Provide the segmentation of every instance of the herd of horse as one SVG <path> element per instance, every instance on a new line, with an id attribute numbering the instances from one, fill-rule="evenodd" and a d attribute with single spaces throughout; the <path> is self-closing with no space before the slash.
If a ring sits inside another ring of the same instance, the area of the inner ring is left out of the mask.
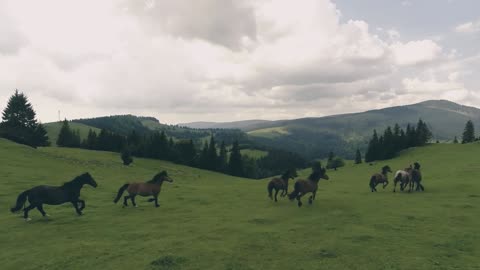
<path id="1" fill-rule="evenodd" d="M 400 190 L 404 191 L 407 186 L 408 188 L 408 192 L 417 191 L 425 191 L 424 187 L 421 183 L 422 179 L 422 175 L 420 169 L 421 165 L 417 162 L 404 169 L 396 171 L 394 178 L 394 187 L 393 192 L 396 192 L 396 188 L 398 183 L 400 183 Z M 373 193 L 377 191 L 376 187 L 378 184 L 382 184 L 384 190 L 389 183 L 388 179 L 387 174 L 392 172 L 390 167 L 388 165 L 383 167 L 382 168 L 381 173 L 377 173 L 371 176 L 369 185 Z"/>
<path id="2" fill-rule="evenodd" d="M 43 208 L 43 204 L 52 205 L 59 205 L 65 203 L 71 203 L 78 215 L 82 215 L 82 211 L 86 206 L 85 201 L 80 199 L 80 191 L 84 185 L 89 185 L 95 188 L 97 184 L 93 177 L 88 173 L 84 173 L 67 182 L 61 186 L 52 186 L 42 185 L 34 187 L 19 194 L 16 201 L 16 205 L 10 209 L 13 214 L 23 209 L 23 216 L 26 221 L 30 220 L 28 215 L 29 211 L 36 208 L 44 217 L 48 216 Z M 292 201 L 296 199 L 298 207 L 302 206 L 301 198 L 305 195 L 311 193 L 307 203 L 312 204 L 315 199 L 318 188 L 318 183 L 320 179 L 330 180 L 326 173 L 326 169 L 319 165 L 312 167 L 312 172 L 307 179 L 299 179 L 295 182 L 293 191 L 288 195 L 289 180 L 297 177 L 297 173 L 295 169 L 289 169 L 279 178 L 272 178 L 267 187 L 269 197 L 276 202 L 278 201 L 277 196 L 279 192 L 281 197 L 287 196 Z M 165 170 L 154 176 L 151 180 L 144 182 L 138 182 L 125 184 L 120 187 L 114 200 L 116 204 L 121 198 L 124 192 L 127 191 L 128 195 L 123 197 L 123 207 L 128 206 L 128 200 L 130 200 L 133 206 L 137 207 L 135 200 L 136 196 L 148 197 L 153 196 L 147 201 L 154 202 L 155 207 L 159 207 L 158 201 L 158 197 L 161 191 L 163 182 L 173 182 Z M 422 177 L 420 170 L 420 164 L 416 161 L 413 165 L 403 170 L 398 170 L 395 174 L 393 192 L 395 192 L 397 183 L 400 183 L 400 190 L 403 192 L 408 185 L 408 193 L 414 190 L 419 191 L 424 191 L 424 187 L 421 183 Z M 372 192 L 376 192 L 376 186 L 382 183 L 384 190 L 388 183 L 388 173 L 392 172 L 389 165 L 382 167 L 382 171 L 371 176 L 369 185 Z M 24 207 L 28 199 L 29 205 Z"/>
<path id="3" fill-rule="evenodd" d="M 303 205 L 300 198 L 309 193 L 311 193 L 308 203 L 312 204 L 318 189 L 318 183 L 320 179 L 329 180 L 326 170 L 320 166 L 319 168 L 313 168 L 313 171 L 307 179 L 300 179 L 295 182 L 294 189 L 289 195 L 288 192 L 289 180 L 297 177 L 296 169 L 289 169 L 279 178 L 273 178 L 267 185 L 268 196 L 276 202 L 278 201 L 277 196 L 280 190 L 281 192 L 280 196 L 285 197 L 288 193 L 288 198 L 292 201 L 296 199 L 299 207 Z M 400 190 L 403 192 L 408 185 L 408 192 L 412 192 L 413 190 L 420 191 L 418 190 L 424 191 L 424 187 L 421 183 L 422 179 L 422 175 L 420 169 L 421 165 L 417 162 L 416 162 L 403 170 L 399 170 L 395 173 L 394 180 L 394 187 L 393 192 L 396 192 L 397 183 L 400 183 Z M 387 165 L 382 168 L 381 172 L 371 176 L 369 185 L 372 192 L 376 192 L 376 186 L 382 183 L 384 190 L 389 183 L 387 174 L 392 172 L 391 168 Z M 273 190 L 275 190 L 275 194 L 273 196 Z"/>

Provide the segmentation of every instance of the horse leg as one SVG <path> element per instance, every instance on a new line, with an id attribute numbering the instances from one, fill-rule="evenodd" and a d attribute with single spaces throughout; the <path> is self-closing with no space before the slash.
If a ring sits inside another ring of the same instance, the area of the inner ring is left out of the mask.
<path id="1" fill-rule="evenodd" d="M 388 180 L 386 180 L 383 185 L 383 189 L 387 188 L 385 187 L 388 186 L 389 183 Z"/>
<path id="2" fill-rule="evenodd" d="M 160 205 L 158 203 L 158 194 L 155 194 L 154 197 L 155 207 L 159 207 Z"/>
<path id="3" fill-rule="evenodd" d="M 315 200 L 317 191 L 316 189 L 313 193 L 313 200 Z"/>
<path id="4" fill-rule="evenodd" d="M 127 202 L 130 197 L 131 196 L 124 196 L 124 200 L 123 207 L 127 207 L 128 206 L 128 202 Z"/>
<path id="5" fill-rule="evenodd" d="M 78 200 L 73 201 L 71 202 L 74 207 L 76 212 L 78 215 L 82 215 L 82 213 L 79 207 L 78 206 Z"/>
<path id="6" fill-rule="evenodd" d="M 36 206 L 32 204 L 31 203 L 28 207 L 24 208 L 24 217 L 25 221 L 29 221 L 31 220 L 28 216 L 28 212 L 36 207 Z"/>
<path id="7" fill-rule="evenodd" d="M 396 180 L 394 180 L 394 187 L 393 192 L 396 192 L 396 188 L 398 181 Z"/>
<path id="8" fill-rule="evenodd" d="M 38 211 L 42 214 L 43 217 L 47 217 L 48 216 L 44 210 L 43 207 L 42 203 L 41 205 L 40 203 L 37 207 Z"/>
<path id="9" fill-rule="evenodd" d="M 279 189 L 275 189 L 274 201 L 277 202 L 278 200 L 277 199 L 277 195 L 279 191 Z"/>
<path id="10" fill-rule="evenodd" d="M 81 212 L 85 207 L 86 205 L 84 200 L 78 200 L 78 203 L 82 204 L 81 205 L 81 207 L 79 208 Z"/>
<path id="11" fill-rule="evenodd" d="M 133 206 L 136 207 L 137 207 L 137 205 L 135 201 L 135 195 L 131 195 L 130 198 Z"/>
<path id="12" fill-rule="evenodd" d="M 304 204 L 301 202 L 301 197 L 304 195 L 299 194 L 296 198 L 298 202 L 297 204 L 299 208 L 300 207 Z"/>
<path id="13" fill-rule="evenodd" d="M 376 186 L 380 183 L 376 182 L 373 187 L 374 191 L 377 192 Z"/>
<path id="14" fill-rule="evenodd" d="M 308 203 L 311 205 L 313 202 L 313 196 L 312 194 L 309 198 Z"/>

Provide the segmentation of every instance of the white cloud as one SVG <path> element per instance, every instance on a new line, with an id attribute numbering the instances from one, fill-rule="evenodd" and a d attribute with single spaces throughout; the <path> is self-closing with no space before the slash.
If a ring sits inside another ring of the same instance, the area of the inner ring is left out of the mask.
<path id="1" fill-rule="evenodd" d="M 64 117 L 73 118 L 122 113 L 153 115 L 166 122 L 183 122 L 195 120 L 230 120 L 254 118 L 277 119 L 346 112 L 416 101 L 429 95 L 416 96 L 411 93 L 423 88 L 451 94 L 452 89 L 461 90 L 459 81 L 464 73 L 459 73 L 458 67 L 448 68 L 448 74 L 434 79 L 416 77 L 410 74 L 444 61 L 455 61 L 456 53 L 444 57 L 442 47 L 431 39 L 401 41 L 399 32 L 391 29 L 383 39 L 370 31 L 369 23 L 359 20 L 340 21 L 340 12 L 330 0 L 303 0 L 299 2 L 287 0 L 229 1 L 225 0 L 179 1 L 131 1 L 123 0 L 66 2 L 62 0 L 28 1 L 3 0 L 0 11 L 9 16 L 0 16 L 0 27 L 6 25 L 8 39 L 0 40 L 0 105 L 16 87 L 30 95 L 42 121 L 56 120 L 59 109 Z"/>
<path id="2" fill-rule="evenodd" d="M 480 32 L 480 20 L 478 21 L 466 22 L 455 27 L 455 31 L 459 33 L 475 33 Z"/>
<path id="3" fill-rule="evenodd" d="M 401 66 L 422 64 L 437 59 L 442 51 L 442 48 L 438 44 L 433 41 L 429 40 L 423 40 L 419 41 L 412 41 L 405 43 L 396 42 L 390 46 L 392 50 L 395 61 L 395 63 Z"/>

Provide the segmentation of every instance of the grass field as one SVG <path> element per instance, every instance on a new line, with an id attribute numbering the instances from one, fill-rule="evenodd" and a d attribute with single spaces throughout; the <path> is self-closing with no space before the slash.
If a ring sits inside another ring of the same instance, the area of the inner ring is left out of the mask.
<path id="1" fill-rule="evenodd" d="M 266 182 L 242 179 L 154 160 L 136 159 L 132 167 L 123 167 L 117 154 L 74 149 L 48 148 L 32 149 L 0 139 L 0 223 L 0 269 L 291 269 L 480 269 L 480 179 L 480 144 L 464 145 L 442 144 L 407 151 L 395 160 L 369 165 L 350 165 L 335 172 L 329 171 L 330 181 L 321 181 L 315 204 L 298 208 L 295 204 L 283 199 L 276 204 L 267 199 Z M 98 188 L 85 187 L 81 194 L 87 205 L 84 216 L 78 217 L 70 205 L 44 207 L 50 218 L 44 219 L 37 210 L 31 210 L 32 221 L 27 223 L 21 218 L 21 214 L 11 214 L 9 210 L 19 193 L 38 184 L 58 185 L 87 170 L 98 180 Z M 375 194 L 369 193 L 368 178 L 387 162 L 393 169 L 403 168 L 415 160 L 422 164 L 426 193 L 392 193 L 391 185 Z M 161 207 L 155 208 L 144 199 L 137 198 L 138 208 L 124 208 L 111 202 L 119 187 L 127 181 L 146 180 L 163 168 L 167 170 L 176 182 L 165 184 L 159 200 Z"/>
<path id="2" fill-rule="evenodd" d="M 268 153 L 269 152 L 255 149 L 242 149 L 241 152 L 242 155 L 245 155 L 251 158 L 258 159 L 259 159 L 268 155 Z"/>
<path id="3" fill-rule="evenodd" d="M 56 145 L 56 142 L 62 126 L 62 122 L 54 122 L 50 123 L 44 124 L 48 134 L 48 136 L 50 139 L 51 145 Z M 86 125 L 81 123 L 69 122 L 69 125 L 72 130 L 78 130 L 80 135 L 81 140 L 86 139 L 88 135 L 89 130 L 91 129 L 97 133 L 97 136 L 100 131 L 100 129 Z"/>
<path id="4" fill-rule="evenodd" d="M 283 136 L 288 135 L 290 134 L 286 127 L 274 127 L 272 128 L 268 128 L 260 129 L 248 132 L 249 135 L 258 137 L 262 137 L 272 139 L 274 138 Z"/>

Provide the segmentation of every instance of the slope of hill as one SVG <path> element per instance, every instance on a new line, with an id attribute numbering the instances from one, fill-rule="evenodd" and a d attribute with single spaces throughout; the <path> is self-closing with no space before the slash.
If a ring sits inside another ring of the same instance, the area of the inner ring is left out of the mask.
<path id="1" fill-rule="evenodd" d="M 480 246 L 478 206 L 480 201 L 480 166 L 473 161 L 480 155 L 480 144 L 464 145 L 443 144 L 405 151 L 399 158 L 371 166 L 350 164 L 337 171 L 328 171 L 331 181 L 321 181 L 315 204 L 301 208 L 283 198 L 276 204 L 267 198 L 266 189 L 267 181 L 251 181 L 154 160 L 136 159 L 132 167 L 122 167 L 118 154 L 65 148 L 45 148 L 33 149 L 0 139 L 0 181 L 3 185 L 0 191 L 0 241 L 5 248 L 0 254 L 3 269 L 247 269 L 316 269 L 319 265 L 327 269 L 476 269 L 480 253 Z M 85 187 L 81 194 L 87 206 L 82 217 L 76 216 L 71 205 L 44 207 L 50 217 L 44 220 L 36 210 L 31 211 L 32 222 L 26 224 L 20 215 L 10 214 L 8 210 L 20 192 L 40 184 L 59 185 L 85 171 L 92 173 L 98 183 L 98 188 Z M 422 163 L 426 193 L 391 193 L 392 186 L 373 194 L 368 190 L 368 178 L 386 163 L 396 170 L 416 160 Z M 155 208 L 143 198 L 137 198 L 138 208 L 126 208 L 113 204 L 112 200 L 120 186 L 129 181 L 142 181 L 148 179 L 155 173 L 165 168 L 176 182 L 164 185 L 160 197 L 160 208 Z M 309 171 L 302 171 L 301 176 L 305 177 Z"/>
<path id="2" fill-rule="evenodd" d="M 428 123 L 434 135 L 434 139 L 450 141 L 456 136 L 460 136 L 467 120 L 472 120 L 476 126 L 480 126 L 480 109 L 464 106 L 446 100 L 432 100 L 412 105 L 394 107 L 357 113 L 314 118 L 306 118 L 291 120 L 287 120 L 259 122 L 249 126 L 242 126 L 243 130 L 248 132 L 252 140 L 260 144 L 296 152 L 308 158 L 323 158 L 331 151 L 351 159 L 357 147 L 364 150 L 373 130 L 382 131 L 389 125 L 393 126 L 396 122 L 404 128 L 408 123 L 415 124 L 421 118 Z"/>
<path id="3" fill-rule="evenodd" d="M 177 125 L 182 126 L 199 129 L 215 129 L 219 128 L 224 129 L 241 129 L 246 131 L 251 129 L 255 129 L 257 127 L 268 125 L 268 123 L 272 122 L 273 121 L 263 120 L 244 120 L 246 121 L 224 122 L 200 122 L 182 123 Z"/>
<path id="4" fill-rule="evenodd" d="M 62 126 L 62 122 L 52 122 L 50 123 L 46 123 L 45 126 L 49 139 L 52 145 L 56 145 L 56 142 Z M 90 129 L 96 132 L 100 132 L 100 129 L 80 123 L 72 122 L 69 123 L 70 128 L 74 130 L 78 130 L 80 134 L 80 137 L 82 140 L 86 138 Z"/>

